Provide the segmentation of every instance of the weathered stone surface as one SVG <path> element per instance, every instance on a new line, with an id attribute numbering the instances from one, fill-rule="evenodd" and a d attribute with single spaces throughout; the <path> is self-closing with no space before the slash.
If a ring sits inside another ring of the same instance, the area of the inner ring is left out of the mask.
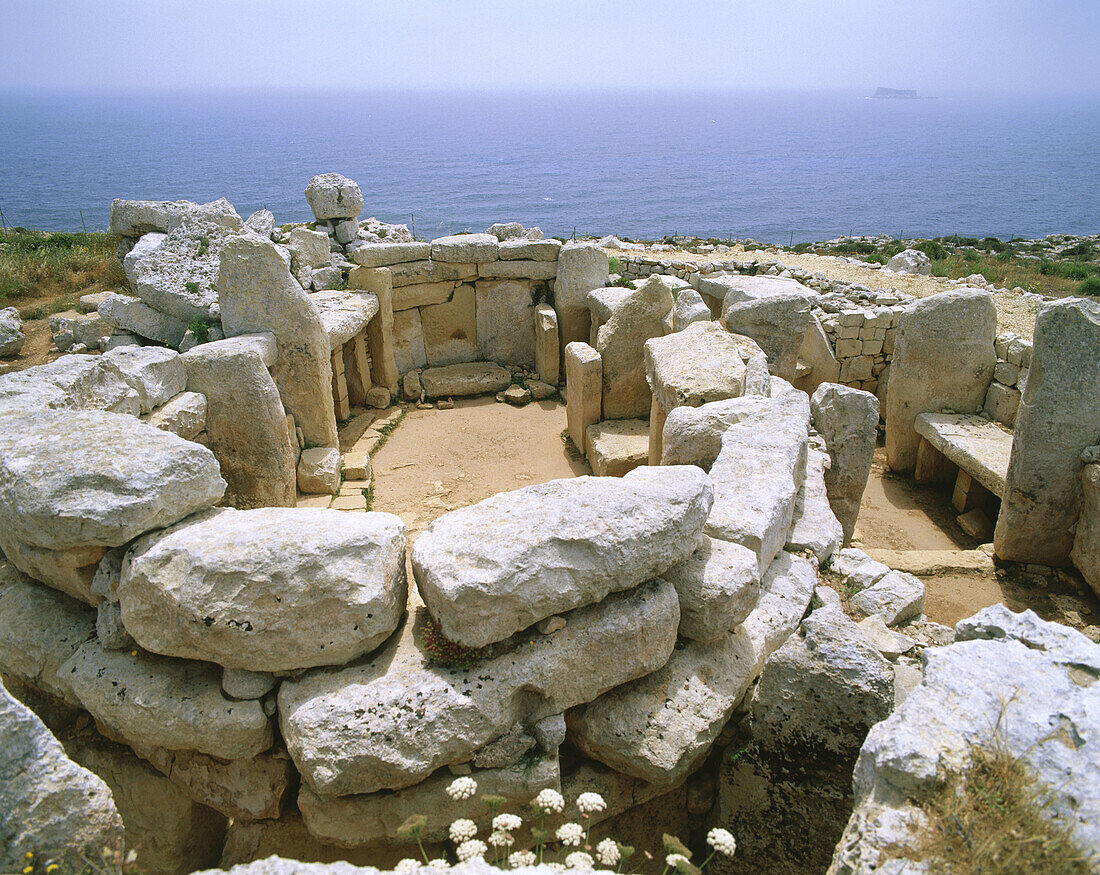
<path id="1" fill-rule="evenodd" d="M 849 585 L 859 590 L 864 590 L 876 583 L 892 570 L 889 566 L 873 559 L 861 550 L 854 548 L 844 548 L 837 551 L 832 557 L 830 567 L 832 571 L 844 577 Z"/>
<path id="2" fill-rule="evenodd" d="M 187 201 L 149 201 L 116 199 L 112 201 L 110 215 L 110 232 L 129 237 L 139 237 L 150 232 L 166 233 L 175 229 L 186 219 L 197 219 L 214 223 L 230 231 L 240 230 L 243 222 L 227 199 L 222 199 L 201 205 Z"/>
<path id="3" fill-rule="evenodd" d="M 339 173 L 331 172 L 313 176 L 308 183 L 304 193 L 311 210 L 318 221 L 332 219 L 355 218 L 361 213 L 364 201 L 362 193 L 357 183 Z"/>
<path id="4" fill-rule="evenodd" d="M 104 353 L 103 357 L 118 367 L 127 383 L 138 393 L 142 413 L 146 414 L 163 405 L 170 399 L 184 391 L 186 383 L 186 374 L 179 354 L 171 350 L 155 347 L 131 347 L 118 348 Z"/>
<path id="5" fill-rule="evenodd" d="M 0 672 L 6 677 L 15 679 L 74 706 L 80 706 L 66 685 L 58 682 L 57 671 L 68 660 L 80 645 L 95 636 L 95 612 L 86 605 L 28 578 L 8 563 L 0 563 Z"/>
<path id="6" fill-rule="evenodd" d="M 218 862 L 227 822 L 223 816 L 195 802 L 182 790 L 122 745 L 106 740 L 90 730 L 66 740 L 66 750 L 73 760 L 102 779 L 108 786 L 125 828 L 125 845 L 137 851 L 134 863 L 142 872 L 172 874 L 193 871 L 197 868 L 214 865 Z"/>
<path id="7" fill-rule="evenodd" d="M 100 601 L 97 607 L 96 625 L 96 637 L 105 648 L 112 650 L 132 649 L 134 645 L 133 639 L 126 630 L 122 622 L 121 612 L 117 603 L 109 600 Z"/>
<path id="8" fill-rule="evenodd" d="M 923 583 L 913 575 L 902 571 L 891 571 L 873 584 L 852 596 L 849 605 L 867 615 L 880 614 L 888 625 L 893 626 L 919 617 L 923 613 L 925 589 Z"/>
<path id="9" fill-rule="evenodd" d="M 693 464 L 709 471 L 720 452 L 722 437 L 729 426 L 757 414 L 764 415 L 775 406 L 771 400 L 758 396 L 711 402 L 697 407 L 679 406 L 668 414 L 663 430 L 661 464 Z"/>
<path id="10" fill-rule="evenodd" d="M 97 565 L 106 552 L 106 548 L 99 545 L 85 545 L 57 550 L 30 545 L 16 538 L 7 530 L 0 532 L 0 547 L 12 564 L 38 581 L 91 605 L 97 604 L 100 598 L 92 593 L 91 588 Z"/>
<path id="11" fill-rule="evenodd" d="M 991 296 L 983 290 L 962 288 L 916 301 L 905 309 L 899 318 L 891 369 L 890 389 L 885 406 L 887 460 L 893 471 L 908 472 L 914 468 L 919 437 L 914 427 L 916 415 L 926 412 L 938 412 L 945 406 L 958 413 L 974 413 L 981 409 L 997 359 L 993 344 L 996 331 L 996 310 Z"/>
<path id="12" fill-rule="evenodd" d="M 395 291 L 406 286 L 474 281 L 477 277 L 477 264 L 468 263 L 451 263 L 439 261 L 419 261 L 393 265 L 389 268 L 395 293 L 395 309 L 405 309 L 398 296 L 402 293 Z"/>
<path id="13" fill-rule="evenodd" d="M 567 427 L 571 441 L 580 452 L 587 455 L 587 428 L 602 418 L 602 359 L 595 349 L 583 342 L 574 342 L 566 345 L 564 351 L 564 365 L 566 384 Z"/>
<path id="14" fill-rule="evenodd" d="M 843 530 L 829 504 L 825 482 L 826 467 L 829 463 L 829 455 L 812 447 L 808 453 L 804 478 L 795 503 L 791 529 L 788 535 L 786 549 L 791 552 L 810 551 L 819 565 L 825 563 L 843 541 Z"/>
<path id="15" fill-rule="evenodd" d="M 434 239 L 431 243 L 430 258 L 434 261 L 449 263 L 461 263 L 468 264 L 489 262 L 497 259 L 499 242 L 494 235 L 481 233 L 452 235 Z"/>
<path id="16" fill-rule="evenodd" d="M 558 260 L 559 252 L 562 247 L 561 241 L 551 239 L 547 240 L 509 239 L 500 242 L 498 253 L 500 260 L 522 260 L 554 262 Z"/>
<path id="17" fill-rule="evenodd" d="M 223 246 L 217 284 L 221 302 L 223 327 L 227 336 L 271 331 L 277 339 L 278 359 L 272 372 L 286 411 L 293 415 L 309 446 L 338 447 L 338 441 L 331 386 L 332 378 L 329 341 L 318 309 L 294 279 L 271 240 L 249 233 L 230 238 Z"/>
<path id="18" fill-rule="evenodd" d="M 555 387 L 559 380 L 561 355 L 559 345 L 558 318 L 554 308 L 546 304 L 540 304 L 535 307 L 534 318 L 535 346 L 535 368 L 543 382 Z"/>
<path id="19" fill-rule="evenodd" d="M 475 395 L 500 392 L 512 384 L 511 372 L 507 369 L 490 362 L 471 362 L 427 369 L 421 372 L 420 379 L 426 395 L 431 398 Z"/>
<path id="20" fill-rule="evenodd" d="M 499 641 L 547 617 L 598 601 L 608 594 L 630 588 L 656 577 L 688 557 L 696 545 L 712 501 L 713 489 L 708 477 L 694 466 L 638 468 L 619 479 L 581 478 L 551 481 L 502 494 L 437 518 L 418 538 L 412 550 L 412 567 L 422 599 L 448 639 L 473 648 Z"/>
<path id="21" fill-rule="evenodd" d="M 140 403 L 137 393 L 127 382 L 116 365 L 102 357 L 80 356 L 64 356 L 52 362 L 0 376 L 0 414 L 6 410 L 20 414 L 40 409 L 73 410 L 102 410 L 135 416 L 139 413 Z"/>
<path id="22" fill-rule="evenodd" d="M 572 342 L 589 342 L 590 315 L 586 299 L 588 292 L 606 285 L 608 273 L 608 256 L 598 245 L 591 243 L 567 243 L 559 250 L 554 305 L 559 317 L 562 349 Z"/>
<path id="23" fill-rule="evenodd" d="M 664 334 L 665 320 L 672 308 L 673 298 L 668 286 L 660 277 L 653 276 L 617 306 L 606 323 L 599 327 L 596 348 L 603 360 L 603 419 L 627 419 L 647 416 L 651 405 L 652 395 L 646 377 L 646 364 L 644 346 L 647 340 Z"/>
<path id="24" fill-rule="evenodd" d="M 1068 563 L 1073 541 L 1071 528 L 1081 509 L 1080 454 L 1085 448 L 1097 444 L 1100 433 L 1100 302 L 1084 299 L 1070 299 L 1045 304 L 1037 315 L 1030 371 L 1018 413 L 1004 497 L 994 537 L 996 555 L 1004 559 L 1058 566 Z"/>
<path id="25" fill-rule="evenodd" d="M 396 311 L 407 310 L 418 307 L 425 307 L 443 304 L 451 300 L 458 283 L 452 280 L 437 282 L 416 283 L 399 287 L 394 290 L 393 305 Z"/>
<path id="26" fill-rule="evenodd" d="M 556 275 L 556 263 L 552 261 L 507 261 L 498 260 L 488 263 L 479 264 L 479 276 L 488 279 L 522 279 L 536 281 L 546 281 L 553 280 Z"/>
<path id="27" fill-rule="evenodd" d="M 876 445 L 879 416 L 879 400 L 870 393 L 833 383 L 822 383 L 811 396 L 811 411 L 814 429 L 823 437 L 832 462 L 824 475 L 829 504 L 843 528 L 845 544 L 852 538 Z"/>
<path id="28" fill-rule="evenodd" d="M 187 374 L 187 388 L 206 397 L 206 430 L 209 446 L 217 458 L 227 483 L 224 503 L 239 508 L 295 505 L 295 456 L 279 392 L 259 352 L 250 345 L 242 345 L 238 337 L 196 346 L 181 357 Z M 243 397 L 248 399 L 248 405 L 240 404 Z"/>
<path id="29" fill-rule="evenodd" d="M 320 670 L 281 685 L 279 695 L 280 726 L 291 756 L 313 791 L 324 796 L 366 793 L 415 785 L 443 765 L 466 762 L 473 753 L 511 729 L 518 722 L 528 725 L 594 698 L 612 688 L 657 669 L 666 662 L 674 646 L 679 613 L 675 590 L 664 581 L 655 581 L 568 614 L 566 626 L 550 635 L 529 633 L 510 650 L 466 669 L 429 667 L 422 643 L 427 614 L 411 600 L 410 621 L 372 660 L 339 670 Z"/>
<path id="30" fill-rule="evenodd" d="M 395 515 L 376 513 L 352 514 L 317 508 L 273 508 L 244 511 L 217 509 L 139 539 L 125 556 L 118 593 L 125 626 L 143 648 L 163 655 L 214 662 L 225 667 L 256 671 L 288 671 L 322 665 L 342 664 L 374 649 L 393 632 L 406 601 L 404 526 Z"/>
<path id="31" fill-rule="evenodd" d="M 22 323 L 16 307 L 0 308 L 0 357 L 16 356 L 21 350 L 25 341 L 25 336 L 22 330 Z"/>
<path id="32" fill-rule="evenodd" d="M 983 415 L 1004 425 L 1011 429 L 1015 427 L 1016 419 L 1021 398 L 1021 393 L 1018 388 L 1006 386 L 993 380 L 989 386 L 982 411 Z"/>
<path id="33" fill-rule="evenodd" d="M 632 470 L 649 462 L 649 424 L 644 420 L 609 420 L 592 424 L 587 427 L 585 439 L 587 448 L 587 457 L 594 475 L 598 477 L 607 476 L 620 477 Z"/>
<path id="34" fill-rule="evenodd" d="M 797 356 L 798 360 L 810 366 L 811 370 L 808 375 L 795 381 L 796 387 L 810 394 L 814 393 L 819 386 L 825 383 L 836 383 L 839 379 L 841 369 L 829 340 L 821 326 L 816 315 L 811 313 L 812 317 Z"/>
<path id="35" fill-rule="evenodd" d="M 337 797 L 321 797 L 304 784 L 298 794 L 298 805 L 309 831 L 323 841 L 345 847 L 382 843 L 402 844 L 397 832 L 409 817 L 428 811 L 432 813 L 420 838 L 426 842 L 448 841 L 448 824 L 460 818 L 470 817 L 472 807 L 464 800 L 453 800 L 445 791 L 455 776 L 443 771 L 414 786 L 393 792 Z M 505 768 L 475 769 L 470 776 L 476 780 L 479 795 L 493 795 L 504 797 L 503 810 L 517 811 L 545 788 L 559 789 L 561 784 L 557 754 L 539 760 L 531 769 L 519 764 Z M 472 817 L 481 829 L 489 829 L 491 818 L 484 806 L 477 806 L 481 810 Z"/>
<path id="36" fill-rule="evenodd" d="M 791 382 L 796 378 L 797 355 L 812 320 L 807 297 L 800 293 L 783 293 L 757 299 L 751 299 L 729 303 L 729 296 L 723 311 L 722 322 L 729 331 L 755 339 L 766 355 L 770 372 Z"/>
<path id="37" fill-rule="evenodd" d="M 261 699 L 275 687 L 277 683 L 273 673 L 266 671 L 256 671 L 232 668 L 226 668 L 222 674 L 222 690 L 229 697 L 235 699 Z"/>
<path id="38" fill-rule="evenodd" d="M 1070 829 L 1078 846 L 1084 849 L 1100 848 L 1100 787 L 1093 778 L 1100 766 L 1100 727 L 1095 716 L 1096 686 L 1092 680 L 1100 671 L 1100 647 L 1077 631 L 1040 620 L 1029 610 L 1017 616 L 998 604 L 959 624 L 957 643 L 923 651 L 923 679 L 889 718 L 872 728 L 861 750 L 854 777 L 856 806 L 833 859 L 830 873 L 862 873 L 891 871 L 889 861 L 914 850 L 924 817 L 907 801 L 937 789 L 946 780 L 967 773 L 976 750 L 1001 751 L 1020 761 L 1049 795 L 1051 814 Z"/>
<path id="39" fill-rule="evenodd" d="M 403 374 L 415 369 L 425 367 L 427 361 L 424 335 L 421 314 L 417 308 L 407 310 L 398 310 L 393 313 L 393 341 L 395 364 L 399 373 Z"/>
<path id="40" fill-rule="evenodd" d="M 431 244 L 427 242 L 412 242 L 410 243 L 388 243 L 364 244 L 349 250 L 349 259 L 356 264 L 370 268 L 426 260 L 430 258 Z"/>
<path id="41" fill-rule="evenodd" d="M 676 588 L 681 610 L 680 635 L 694 640 L 713 641 L 726 637 L 734 627 L 743 622 L 755 606 L 760 595 L 760 574 L 755 553 L 745 547 L 703 535 L 699 546 L 689 558 L 663 573 L 662 577 Z"/>
<path id="42" fill-rule="evenodd" d="M 122 851 L 123 825 L 109 788 L 100 778 L 70 760 L 57 740 L 35 715 L 0 686 L 0 868 L 13 872 L 22 871 L 28 862 L 24 854 L 29 853 L 43 860 L 52 860 L 74 871 L 82 871 L 84 854 L 97 858 L 103 850 Z"/>
<path id="43" fill-rule="evenodd" d="M 188 217 L 151 249 L 138 254 L 132 251 L 124 260 L 126 275 L 135 294 L 152 308 L 186 323 L 196 319 L 218 320 L 220 311 L 216 284 L 219 268 L 219 252 L 231 232 L 216 223 Z"/>
<path id="44" fill-rule="evenodd" d="M 689 325 L 696 322 L 709 322 L 712 317 L 709 309 L 698 292 L 693 289 L 684 289 L 677 293 L 672 313 L 672 331 L 677 332 L 683 330 Z"/>
<path id="45" fill-rule="evenodd" d="M 997 497 L 1003 496 L 1013 440 L 1012 430 L 977 415 L 959 414 L 921 413 L 914 419 L 914 430 L 938 452 L 969 474 Z"/>
<path id="46" fill-rule="evenodd" d="M 133 418 L 99 411 L 47 411 L 9 416 L 0 436 L 0 523 L 11 537 L 33 546 L 57 550 L 98 545 L 115 547 L 150 529 L 165 526 L 218 501 L 226 488 L 214 456 L 208 449 L 152 427 Z"/>
<path id="47" fill-rule="evenodd" d="M 112 325 L 158 343 L 162 343 L 174 348 L 178 348 L 187 330 L 187 323 L 175 317 L 155 309 L 139 299 L 116 294 L 111 294 L 98 305 L 98 313 L 105 321 Z"/>
<path id="48" fill-rule="evenodd" d="M 608 320 L 616 307 L 629 297 L 633 293 L 632 289 L 618 286 L 612 286 L 592 289 L 585 297 L 592 319 L 592 325 L 597 328 Z"/>
<path id="49" fill-rule="evenodd" d="M 330 247 L 328 235 L 322 231 L 312 230 L 305 227 L 297 227 L 290 230 L 288 247 L 291 254 L 291 270 L 296 273 L 303 267 L 310 269 L 328 267 L 330 260 Z"/>
<path id="50" fill-rule="evenodd" d="M 745 366 L 737 341 L 716 322 L 700 320 L 672 334 L 647 340 L 644 345 L 646 378 L 657 402 L 667 414 L 684 405 L 694 407 L 710 402 L 739 397 L 744 392 Z"/>
<path id="51" fill-rule="evenodd" d="M 97 641 L 86 641 L 62 667 L 57 675 L 96 719 L 118 738 L 133 739 L 135 743 L 178 750 L 194 750 L 228 759 L 247 759 L 267 750 L 273 742 L 272 726 L 258 701 L 234 702 L 222 696 L 219 668 L 208 664 L 170 659 L 145 653 L 107 650 Z"/>
<path id="52" fill-rule="evenodd" d="M 466 362 L 479 358 L 478 329 L 475 288 L 472 284 L 460 284 L 454 290 L 450 301 L 432 306 L 425 306 L 420 310 L 425 354 L 428 366 L 436 367 Z"/>
<path id="53" fill-rule="evenodd" d="M 355 292 L 333 289 L 309 294 L 310 300 L 316 305 L 329 340 L 330 348 L 334 350 L 361 333 L 367 325 L 379 312 L 379 302 L 376 295 L 368 292 Z"/>
<path id="54" fill-rule="evenodd" d="M 207 406 L 207 398 L 201 393 L 184 391 L 176 395 L 149 416 L 146 420 L 149 424 L 164 431 L 170 432 L 188 440 L 193 440 L 206 428 Z"/>
<path id="55" fill-rule="evenodd" d="M 530 390 L 518 385 L 510 385 L 504 392 L 497 396 L 498 400 L 502 400 L 514 406 L 523 406 L 530 402 L 532 398 L 532 394 Z"/>
<path id="56" fill-rule="evenodd" d="M 503 223 L 495 223 L 486 229 L 486 233 L 492 235 L 499 241 L 523 238 L 524 233 L 524 229 L 521 223 L 517 222 L 505 222 Z"/>
<path id="57" fill-rule="evenodd" d="M 903 273 L 908 273 L 926 276 L 931 276 L 931 261 L 928 255 L 919 250 L 911 249 L 906 249 L 890 258 L 883 269 Z"/>
<path id="58" fill-rule="evenodd" d="M 304 449 L 301 453 L 297 467 L 297 486 L 300 491 L 307 494 L 335 494 L 339 493 L 342 465 L 342 458 L 339 450 L 335 448 L 319 448 Z"/>
<path id="59" fill-rule="evenodd" d="M 583 752 L 621 772 L 664 786 L 676 784 L 705 758 L 716 738 L 770 655 L 795 630 L 812 595 L 816 577 L 812 565 L 802 558 L 783 553 L 764 576 L 762 596 L 753 612 L 735 632 L 712 643 L 690 641 L 675 651 L 660 670 L 611 691 L 578 712 L 567 714 L 571 741 Z"/>
<path id="60" fill-rule="evenodd" d="M 838 758 L 853 762 L 870 727 L 891 714 L 894 698 L 892 667 L 855 624 L 838 607 L 822 607 L 813 611 L 784 645 L 769 658 L 761 675 L 753 704 L 753 739 L 767 753 L 776 754 L 804 765 L 827 766 Z"/>
<path id="61" fill-rule="evenodd" d="M 262 208 L 249 215 L 244 221 L 243 225 L 250 230 L 264 236 L 270 236 L 275 229 L 274 216 L 272 212 L 266 208 Z"/>
<path id="62" fill-rule="evenodd" d="M 1076 528 L 1071 558 L 1087 583 L 1100 595 L 1100 464 L 1085 465 L 1080 474 L 1083 494 L 1081 509 Z"/>
<path id="63" fill-rule="evenodd" d="M 806 286 L 793 279 L 780 277 L 761 275 L 733 274 L 724 276 L 708 277 L 700 277 L 698 288 L 701 294 L 715 298 L 723 304 L 722 309 L 731 304 L 783 295 L 797 294 L 809 298 L 814 292 Z"/>
<path id="64" fill-rule="evenodd" d="M 729 427 L 722 436 L 722 449 L 710 470 L 715 488 L 715 501 L 706 525 L 706 533 L 712 537 L 741 544 L 756 552 L 760 569 L 766 569 L 786 542 L 792 521 L 796 499 L 804 477 L 807 453 L 809 413 L 808 398 L 802 393 L 792 393 L 792 403 L 777 406 L 770 414 L 749 417 Z"/>
<path id="65" fill-rule="evenodd" d="M 509 365 L 517 365 L 529 369 L 535 367 L 534 286 L 530 282 L 511 280 L 487 281 L 481 280 L 476 283 L 476 306 L 477 342 L 480 358 Z"/>
<path id="66" fill-rule="evenodd" d="M 100 349 L 105 337 L 109 337 L 115 329 L 95 312 L 84 315 L 69 311 L 50 316 L 49 324 L 55 347 L 62 351 L 67 351 L 76 344 L 83 344 L 90 349 Z M 3 326 L 3 314 L 9 311 L 0 311 L 0 326 Z M 0 340 L 0 349 L 2 349 L 3 340 Z M 12 308 L 8 308 L 13 312 L 17 312 Z"/>
<path id="67" fill-rule="evenodd" d="M 900 633 L 891 631 L 887 626 L 881 615 L 873 614 L 863 619 L 857 624 L 860 630 L 875 649 L 887 659 L 893 661 L 906 652 L 913 648 L 915 644 L 914 640 Z M 902 676 L 906 675 L 903 668 Z"/>

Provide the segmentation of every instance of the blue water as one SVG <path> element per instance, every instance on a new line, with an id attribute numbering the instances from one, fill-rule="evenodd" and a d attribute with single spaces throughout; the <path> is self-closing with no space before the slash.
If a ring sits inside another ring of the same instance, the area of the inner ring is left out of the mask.
<path id="1" fill-rule="evenodd" d="M 1026 236 L 1100 232 L 1100 99 L 955 98 L 913 101 L 874 101 L 855 94 L 266 94 L 75 96 L 0 95 L 0 208 L 8 225 L 75 230 L 106 227 L 112 197 L 205 200 L 226 196 L 242 215 L 267 206 L 280 222 L 309 219 L 302 190 L 312 174 L 335 169 L 359 181 L 365 195 L 365 214 L 389 221 L 413 221 L 424 238 L 510 220 L 541 226 L 547 234 L 593 233 L 652 238 L 674 233 L 778 241 L 823 239 L 845 233 Z"/>

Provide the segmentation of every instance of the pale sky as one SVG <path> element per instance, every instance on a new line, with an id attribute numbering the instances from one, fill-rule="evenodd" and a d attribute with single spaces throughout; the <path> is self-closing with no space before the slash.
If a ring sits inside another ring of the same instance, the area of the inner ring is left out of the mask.
<path id="1" fill-rule="evenodd" d="M 382 0 L 97 0 L 0 0 L 0 90 L 79 90 L 289 88 L 338 90 L 491 88 L 496 89 L 871 89 L 879 85 L 917 89 L 928 94 L 973 91 L 1096 94 L 1100 89 L 1096 49 L 1100 31 L 1100 0 L 763 0 L 686 2 L 610 0 Z"/>

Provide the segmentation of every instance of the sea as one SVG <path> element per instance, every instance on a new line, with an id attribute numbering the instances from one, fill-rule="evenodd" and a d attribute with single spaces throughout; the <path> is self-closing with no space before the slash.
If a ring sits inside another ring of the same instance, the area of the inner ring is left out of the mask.
<path id="1" fill-rule="evenodd" d="M 0 207 L 5 225 L 52 230 L 105 229 L 112 198 L 211 200 L 226 196 L 242 216 L 265 206 L 280 223 L 310 219 L 303 191 L 311 175 L 335 170 L 357 180 L 365 196 L 364 216 L 409 224 L 425 239 L 514 220 L 559 237 L 614 234 L 643 240 L 681 235 L 787 243 L 861 234 L 1035 237 L 1053 233 L 1100 233 L 1100 98 L 941 95 L 919 100 L 871 100 L 866 93 L 572 92 L 279 92 L 60 94 L 0 93 Z"/>

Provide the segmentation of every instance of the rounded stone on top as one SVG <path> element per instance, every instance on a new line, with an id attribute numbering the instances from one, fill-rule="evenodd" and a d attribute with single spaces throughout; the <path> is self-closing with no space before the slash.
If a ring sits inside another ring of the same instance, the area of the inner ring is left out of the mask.
<path id="1" fill-rule="evenodd" d="M 338 173 L 324 173 L 312 177 L 304 191 L 308 203 L 317 221 L 332 219 L 344 219 L 358 217 L 363 209 L 364 199 L 360 188 L 356 182 Z"/>

